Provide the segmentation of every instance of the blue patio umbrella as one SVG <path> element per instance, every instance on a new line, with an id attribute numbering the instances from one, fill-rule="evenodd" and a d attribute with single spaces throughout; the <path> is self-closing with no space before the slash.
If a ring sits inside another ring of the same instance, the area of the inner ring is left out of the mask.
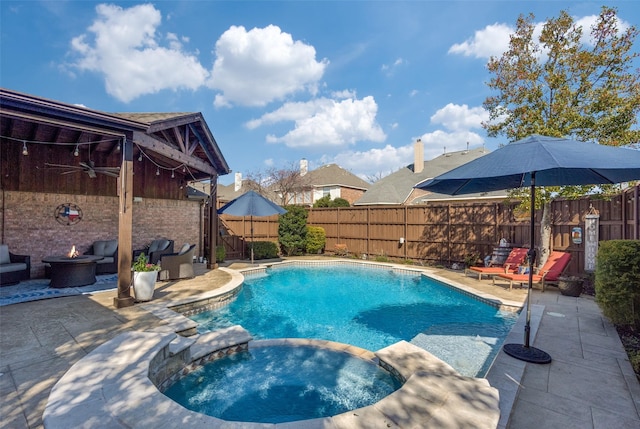
<path id="1" fill-rule="evenodd" d="M 533 267 L 536 257 L 534 242 L 534 218 L 535 186 L 591 185 L 614 184 L 640 179 L 640 151 L 631 149 L 581 142 L 564 138 L 557 138 L 538 135 L 532 135 L 523 139 L 506 145 L 488 154 L 434 178 L 418 183 L 415 187 L 424 190 L 452 195 L 457 195 L 525 187 L 531 186 L 531 213 L 529 262 Z M 524 344 L 506 344 L 503 348 L 506 353 L 518 359 L 536 363 L 550 363 L 552 358 L 545 352 L 530 346 L 530 300 L 533 272 L 530 270 L 528 283 L 525 334 Z"/>
<path id="2" fill-rule="evenodd" d="M 253 243 L 253 217 L 263 217 L 286 213 L 286 210 L 254 191 L 248 191 L 217 210 L 217 214 L 224 214 L 236 216 L 250 216 L 251 248 L 251 263 L 253 264 L 254 260 Z"/>

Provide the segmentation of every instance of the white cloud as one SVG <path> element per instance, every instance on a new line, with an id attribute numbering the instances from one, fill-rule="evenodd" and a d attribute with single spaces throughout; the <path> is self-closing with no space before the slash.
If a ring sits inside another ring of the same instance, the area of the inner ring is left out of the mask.
<path id="1" fill-rule="evenodd" d="M 424 144 L 425 159 L 430 160 L 446 152 L 453 152 L 467 149 L 467 145 L 472 149 L 483 145 L 486 140 L 472 129 L 481 128 L 481 121 L 488 119 L 486 112 L 482 107 L 469 107 L 465 105 L 457 105 L 450 103 L 434 113 L 430 120 L 433 125 L 445 128 L 422 134 L 420 138 Z M 364 179 L 382 174 L 386 175 L 414 162 L 414 138 L 411 143 L 398 147 L 387 144 L 384 148 L 375 148 L 359 151 L 344 151 L 334 156 L 323 156 L 321 163 L 335 163 Z"/>
<path id="2" fill-rule="evenodd" d="M 473 128 L 481 128 L 481 122 L 489 120 L 489 113 L 482 107 L 477 107 L 469 108 L 466 104 L 460 105 L 450 103 L 438 110 L 430 119 L 432 124 L 440 124 L 450 130 L 455 131 L 467 130 Z"/>
<path id="3" fill-rule="evenodd" d="M 231 26 L 217 41 L 215 47 L 216 58 L 211 75 L 210 86 L 222 92 L 215 97 L 214 104 L 219 107 L 232 105 L 263 106 L 272 101 L 281 99 L 288 95 L 305 90 L 314 95 L 329 60 L 316 61 L 315 57 L 316 53 L 315 48 L 300 41 L 294 41 L 291 35 L 283 32 L 278 26 L 270 25 L 264 28 L 257 28 L 247 31 L 241 26 Z"/>
<path id="4" fill-rule="evenodd" d="M 273 135 L 267 136 L 267 142 L 274 143 L 283 143 L 289 147 L 333 147 L 354 144 L 359 141 L 383 142 L 386 136 L 376 121 L 377 105 L 372 95 L 359 100 L 350 98 L 338 101 L 325 98 L 317 99 L 307 102 L 285 103 L 282 107 L 259 118 L 248 122 L 246 126 L 251 129 L 264 125 L 287 121 L 295 122 L 295 128 L 279 138 Z"/>
<path id="5" fill-rule="evenodd" d="M 461 43 L 455 44 L 450 47 L 448 53 L 487 59 L 492 56 L 499 57 L 508 49 L 509 45 L 510 36 L 516 29 L 506 24 L 496 23 L 475 32 L 474 36 Z M 590 34 L 592 26 L 595 25 L 599 18 L 598 14 L 581 17 L 573 17 L 575 25 L 583 29 L 581 43 L 592 46 L 594 45 L 594 41 Z M 538 41 L 542 31 L 545 21 L 534 23 L 533 40 Z M 618 30 L 621 32 L 629 28 L 630 24 L 622 20 L 618 19 Z M 539 56 L 545 56 L 543 49 Z"/>
<path id="6" fill-rule="evenodd" d="M 447 53 L 456 54 L 461 54 L 465 56 L 472 56 L 476 58 L 488 58 L 492 56 L 499 56 L 508 48 L 510 35 L 514 29 L 506 24 L 497 24 L 487 25 L 484 29 L 476 31 L 474 36 L 461 43 L 452 45 Z"/>
<path id="7" fill-rule="evenodd" d="M 101 4 L 96 7 L 97 17 L 86 33 L 72 39 L 71 49 L 80 58 L 72 65 L 81 70 L 96 72 L 103 75 L 107 92 L 121 101 L 128 102 L 140 96 L 158 92 L 165 89 L 196 89 L 205 83 L 209 75 L 206 69 L 202 67 L 195 56 L 182 50 L 182 42 L 177 35 L 169 33 L 166 37 L 169 47 L 160 46 L 158 42 L 161 37 L 155 33 L 161 22 L 161 13 L 150 4 L 139 5 L 126 9 L 113 5 Z"/>
<path id="8" fill-rule="evenodd" d="M 400 168 L 413 162 L 413 143 L 405 146 L 395 147 L 388 145 L 382 148 L 375 148 L 365 151 L 344 151 L 332 157 L 325 156 L 322 160 L 323 163 L 335 163 L 343 168 L 352 172 L 365 180 L 369 177 L 382 173 L 386 175 L 398 170 Z"/>
<path id="9" fill-rule="evenodd" d="M 484 143 L 484 138 L 475 132 L 467 130 L 463 130 L 452 132 L 448 132 L 440 130 L 424 134 L 420 137 L 424 145 L 424 152 L 426 160 L 432 159 L 446 152 L 451 152 L 465 150 L 468 142 L 470 148 L 478 147 Z"/>

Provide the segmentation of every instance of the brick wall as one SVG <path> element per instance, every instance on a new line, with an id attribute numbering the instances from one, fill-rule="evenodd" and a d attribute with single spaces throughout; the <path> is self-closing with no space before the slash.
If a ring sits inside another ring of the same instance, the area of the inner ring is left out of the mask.
<path id="1" fill-rule="evenodd" d="M 66 254 L 74 244 L 81 253 L 89 249 L 95 240 L 118 238 L 118 208 L 119 202 L 117 197 L 3 191 L 0 197 L 0 225 L 3 243 L 7 244 L 12 253 L 31 255 L 32 266 L 31 277 L 40 277 L 44 276 L 44 265 L 41 261 L 45 256 Z M 155 238 L 166 237 L 175 240 L 176 252 L 184 243 L 199 244 L 200 231 L 200 203 L 196 201 L 146 199 L 134 203 L 132 240 L 134 249 L 141 248 Z M 76 204 L 82 210 L 83 220 L 74 225 L 64 225 L 58 222 L 54 216 L 56 207 L 65 203 Z M 197 247 L 196 254 L 201 251 Z"/>
<path id="2" fill-rule="evenodd" d="M 365 191 L 357 189 L 342 187 L 340 190 L 340 197 L 348 201 L 351 205 L 356 201 L 361 198 Z"/>

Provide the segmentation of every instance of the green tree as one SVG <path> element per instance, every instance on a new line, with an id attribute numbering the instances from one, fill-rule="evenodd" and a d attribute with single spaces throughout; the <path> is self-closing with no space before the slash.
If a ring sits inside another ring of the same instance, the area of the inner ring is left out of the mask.
<path id="1" fill-rule="evenodd" d="M 306 244 L 307 224 L 307 210 L 300 206 L 291 205 L 286 207 L 287 213 L 281 215 L 279 219 L 278 238 L 282 251 L 287 256 L 298 255 L 304 253 Z"/>
<path id="2" fill-rule="evenodd" d="M 594 141 L 601 144 L 617 146 L 639 144 L 640 132 L 636 127 L 640 110 L 640 75 L 633 64 L 639 54 L 632 49 L 639 30 L 632 26 L 623 30 L 617 17 L 615 8 L 603 7 L 586 40 L 583 30 L 566 11 L 561 11 L 558 17 L 549 19 L 543 26 L 540 36 L 536 39 L 534 15 L 520 16 L 517 21 L 515 33 L 511 35 L 509 49 L 498 58 L 493 57 L 489 60 L 488 69 L 492 76 L 487 86 L 497 93 L 488 97 L 483 104 L 490 114 L 490 120 L 483 125 L 491 137 L 503 135 L 513 142 L 532 134 L 560 137 L 569 137 L 582 141 Z M 613 193 L 618 189 L 614 186 L 594 187 L 589 186 L 569 187 L 537 187 L 537 208 L 543 207 L 541 248 L 543 260 L 547 253 L 550 237 L 549 203 L 553 197 L 576 197 L 590 192 Z M 511 193 L 511 197 L 520 200 L 522 210 L 529 211 L 529 189 L 521 189 Z"/>

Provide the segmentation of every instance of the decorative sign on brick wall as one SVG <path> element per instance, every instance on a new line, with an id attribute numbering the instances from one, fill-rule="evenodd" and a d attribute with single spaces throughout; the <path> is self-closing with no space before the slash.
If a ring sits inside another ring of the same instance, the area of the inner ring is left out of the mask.
<path id="1" fill-rule="evenodd" d="M 81 209 L 77 205 L 70 203 L 65 203 L 60 205 L 55 209 L 54 216 L 58 222 L 64 225 L 74 225 L 78 223 L 82 220 L 83 214 Z"/>

